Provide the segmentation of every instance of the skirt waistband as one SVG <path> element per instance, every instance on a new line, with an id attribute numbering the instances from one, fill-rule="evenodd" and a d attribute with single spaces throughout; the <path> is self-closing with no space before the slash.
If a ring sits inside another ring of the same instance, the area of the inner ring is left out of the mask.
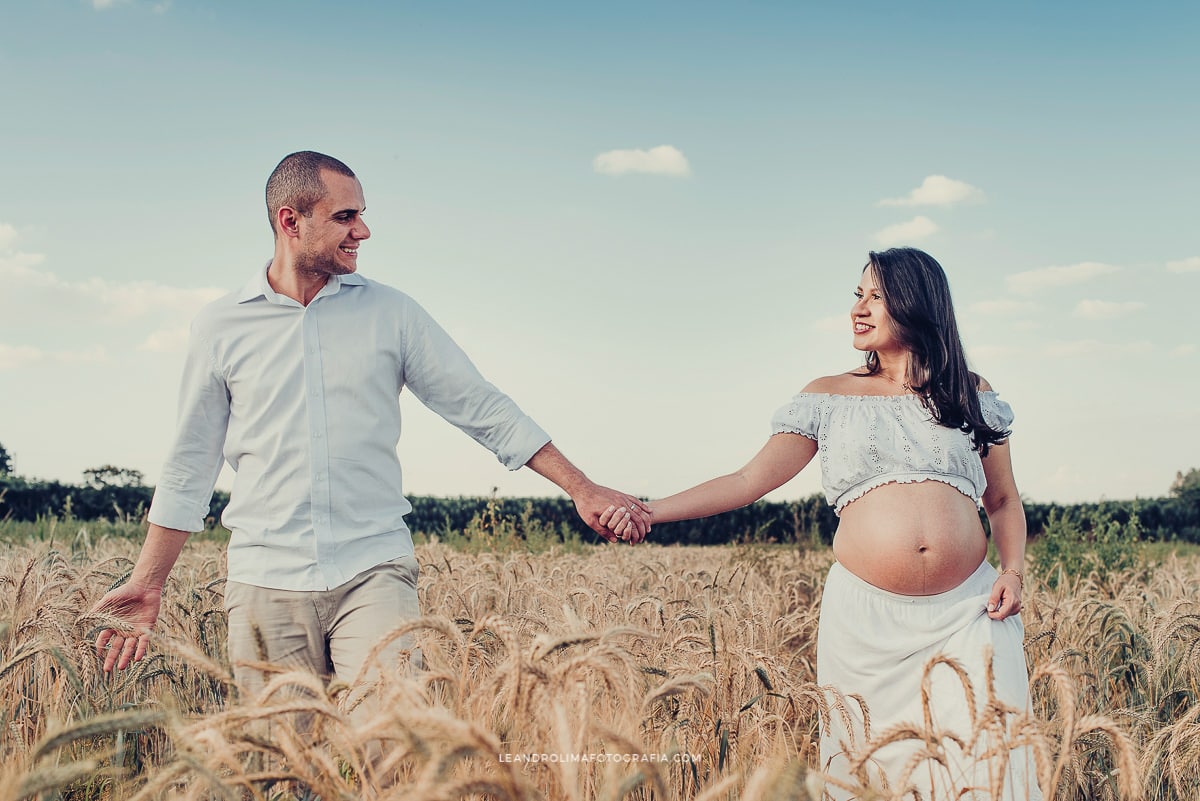
<path id="1" fill-rule="evenodd" d="M 893 602 L 908 605 L 934 605 L 952 602 L 984 592 L 989 592 L 996 576 L 995 568 L 985 559 L 973 573 L 957 586 L 944 592 L 932 595 L 913 596 L 896 593 L 882 589 L 868 582 L 835 561 L 830 568 L 826 582 L 843 582 L 849 585 L 847 589 L 854 590 L 879 597 Z"/>

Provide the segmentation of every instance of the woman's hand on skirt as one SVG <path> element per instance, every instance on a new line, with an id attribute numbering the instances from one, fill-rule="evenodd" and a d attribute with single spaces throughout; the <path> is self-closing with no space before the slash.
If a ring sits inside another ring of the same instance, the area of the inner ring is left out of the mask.
<path id="1" fill-rule="evenodd" d="M 1021 581 L 1017 576 L 1010 573 L 999 576 L 994 583 L 987 605 L 988 616 L 992 619 L 998 621 L 1020 612 L 1022 607 L 1021 600 Z"/>

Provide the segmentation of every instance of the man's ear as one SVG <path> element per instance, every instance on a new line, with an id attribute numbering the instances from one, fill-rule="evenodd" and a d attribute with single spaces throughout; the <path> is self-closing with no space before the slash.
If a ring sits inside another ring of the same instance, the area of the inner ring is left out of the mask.
<path id="1" fill-rule="evenodd" d="M 295 237 L 299 237 L 299 222 L 301 215 L 294 209 L 290 207 L 284 206 L 278 210 L 276 218 L 277 229 L 281 236 Z"/>

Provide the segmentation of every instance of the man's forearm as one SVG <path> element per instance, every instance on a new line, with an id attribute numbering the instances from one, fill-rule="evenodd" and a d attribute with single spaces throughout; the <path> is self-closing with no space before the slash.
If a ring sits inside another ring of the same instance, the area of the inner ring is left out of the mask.
<path id="1" fill-rule="evenodd" d="M 148 589 L 161 590 L 170 572 L 177 560 L 191 532 L 167 528 L 151 523 L 143 546 L 128 583 L 135 586 Z"/>
<path id="2" fill-rule="evenodd" d="M 531 469 L 556 484 L 571 497 L 581 518 L 587 525 L 606 539 L 613 541 L 618 537 L 599 521 L 601 515 L 610 507 L 629 510 L 633 524 L 632 530 L 623 536 L 631 542 L 640 542 L 649 530 L 651 521 L 648 511 L 633 496 L 598 485 L 573 464 L 551 443 L 546 443 L 525 465 Z"/>
<path id="3" fill-rule="evenodd" d="M 560 487 L 569 495 L 574 497 L 583 489 L 594 485 L 581 470 L 571 463 L 551 441 L 537 451 L 525 465 L 531 469 Z"/>

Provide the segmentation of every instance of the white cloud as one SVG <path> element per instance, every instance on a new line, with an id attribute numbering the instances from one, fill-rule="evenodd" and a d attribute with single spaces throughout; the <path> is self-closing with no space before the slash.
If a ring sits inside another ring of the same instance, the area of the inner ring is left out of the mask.
<path id="1" fill-rule="evenodd" d="M 888 226 L 877 232 L 874 237 L 883 245 L 898 245 L 918 241 L 928 237 L 937 232 L 939 228 L 936 223 L 924 216 L 918 216 L 909 221 Z"/>
<path id="2" fill-rule="evenodd" d="M 1118 302 L 1084 299 L 1077 304 L 1074 310 L 1074 315 L 1080 318 L 1094 320 L 1111 320 L 1126 316 L 1145 308 L 1145 303 L 1136 301 Z"/>
<path id="3" fill-rule="evenodd" d="M 967 183 L 939 175 L 930 175 L 925 178 L 920 186 L 914 189 L 905 197 L 880 200 L 878 205 L 885 206 L 948 206 L 960 203 L 980 203 L 986 199 L 983 191 Z"/>
<path id="4" fill-rule="evenodd" d="M 44 354 L 40 349 L 30 346 L 12 346 L 0 343 L 0 370 L 14 369 L 43 361 Z"/>
<path id="5" fill-rule="evenodd" d="M 18 238 L 18 233 L 16 228 L 10 224 L 6 223 L 0 223 L 0 250 L 8 250 L 15 244 Z"/>
<path id="6" fill-rule="evenodd" d="M 1180 260 L 1167 262 L 1167 269 L 1172 272 L 1176 273 L 1195 272 L 1200 271 L 1200 256 Z"/>
<path id="7" fill-rule="evenodd" d="M 1153 347 L 1150 343 L 1145 341 L 1129 343 L 1108 343 L 1091 339 L 1087 340 L 1061 341 L 1046 343 L 1041 352 L 1053 358 L 1067 358 L 1087 356 L 1095 356 L 1116 357 L 1146 354 L 1153 351 Z"/>
<path id="8" fill-rule="evenodd" d="M 1200 349 L 1194 344 L 1182 344 L 1172 349 L 1171 354 L 1173 356 L 1190 356 L 1195 354 Z"/>
<path id="9" fill-rule="evenodd" d="M 173 310 L 194 312 L 201 306 L 225 294 L 225 290 L 214 288 L 178 288 L 147 281 L 140 281 L 121 284 L 113 284 L 97 278 L 92 278 L 80 286 L 85 287 L 97 297 L 100 302 L 110 307 L 122 316 L 141 316 L 152 312 Z"/>
<path id="10" fill-rule="evenodd" d="M 157 330 L 137 346 L 137 350 L 158 353 L 176 353 L 184 351 L 189 337 L 189 328 L 184 326 L 174 328 Z"/>
<path id="11" fill-rule="evenodd" d="M 54 276 L 31 269 L 45 260 L 43 254 L 17 252 L 7 256 L 0 257 L 0 280 L 18 285 L 47 286 L 53 286 Z"/>
<path id="12" fill-rule="evenodd" d="M 986 363 L 1004 360 L 1018 356 L 1022 353 L 1021 349 L 1011 345 L 980 345 L 967 348 L 968 359 L 973 363 Z"/>
<path id="13" fill-rule="evenodd" d="M 1020 293 L 1029 294 L 1044 289 L 1072 285 L 1087 282 L 1099 276 L 1119 271 L 1119 267 L 1096 262 L 1084 262 L 1066 266 L 1054 266 L 1025 271 L 1008 276 L 1007 283 L 1010 290 Z"/>
<path id="14" fill-rule="evenodd" d="M 86 0 L 92 7 L 95 11 L 106 11 L 118 7 L 132 4 L 134 0 Z M 161 0 L 158 2 L 149 4 L 148 7 L 153 13 L 160 14 L 166 13 L 172 6 L 174 0 Z M 146 3 L 139 0 L 138 5 L 142 7 L 147 7 Z"/>
<path id="15" fill-rule="evenodd" d="M 607 151 L 596 156 L 593 161 L 593 168 L 596 173 L 618 175 L 632 173 L 683 176 L 690 175 L 690 167 L 686 158 L 678 149 L 669 145 L 663 145 L 646 150 L 631 149 Z"/>
<path id="16" fill-rule="evenodd" d="M 826 316 L 816 320 L 812 324 L 813 330 L 824 333 L 850 333 L 850 318 L 848 312 L 847 314 Z"/>
<path id="17" fill-rule="evenodd" d="M 1034 302 L 1009 299 L 993 299 L 995 300 L 980 301 L 970 304 L 967 308 L 968 312 L 974 314 L 1002 316 L 1006 316 L 1033 312 L 1038 308 Z"/>
<path id="18" fill-rule="evenodd" d="M 108 354 L 102 346 L 96 346 L 80 351 L 47 351 L 31 346 L 13 346 L 0 343 L 0 370 L 17 369 L 42 364 L 73 365 L 105 363 L 108 359 Z"/>
<path id="19" fill-rule="evenodd" d="M 82 351 L 55 351 L 50 354 L 51 360 L 59 364 L 71 365 L 92 364 L 102 364 L 108 361 L 108 353 L 103 346 L 96 345 Z"/>
<path id="20" fill-rule="evenodd" d="M 0 279 L 10 290 L 33 289 L 49 290 L 60 296 L 71 296 L 83 299 L 105 311 L 110 317 L 125 318 L 142 316 L 156 312 L 194 312 L 202 305 L 224 294 L 224 290 L 213 288 L 177 288 L 149 281 L 113 282 L 94 277 L 83 281 L 67 281 L 50 272 L 34 269 L 43 259 L 41 254 L 19 254 L 9 258 L 0 258 Z"/>

